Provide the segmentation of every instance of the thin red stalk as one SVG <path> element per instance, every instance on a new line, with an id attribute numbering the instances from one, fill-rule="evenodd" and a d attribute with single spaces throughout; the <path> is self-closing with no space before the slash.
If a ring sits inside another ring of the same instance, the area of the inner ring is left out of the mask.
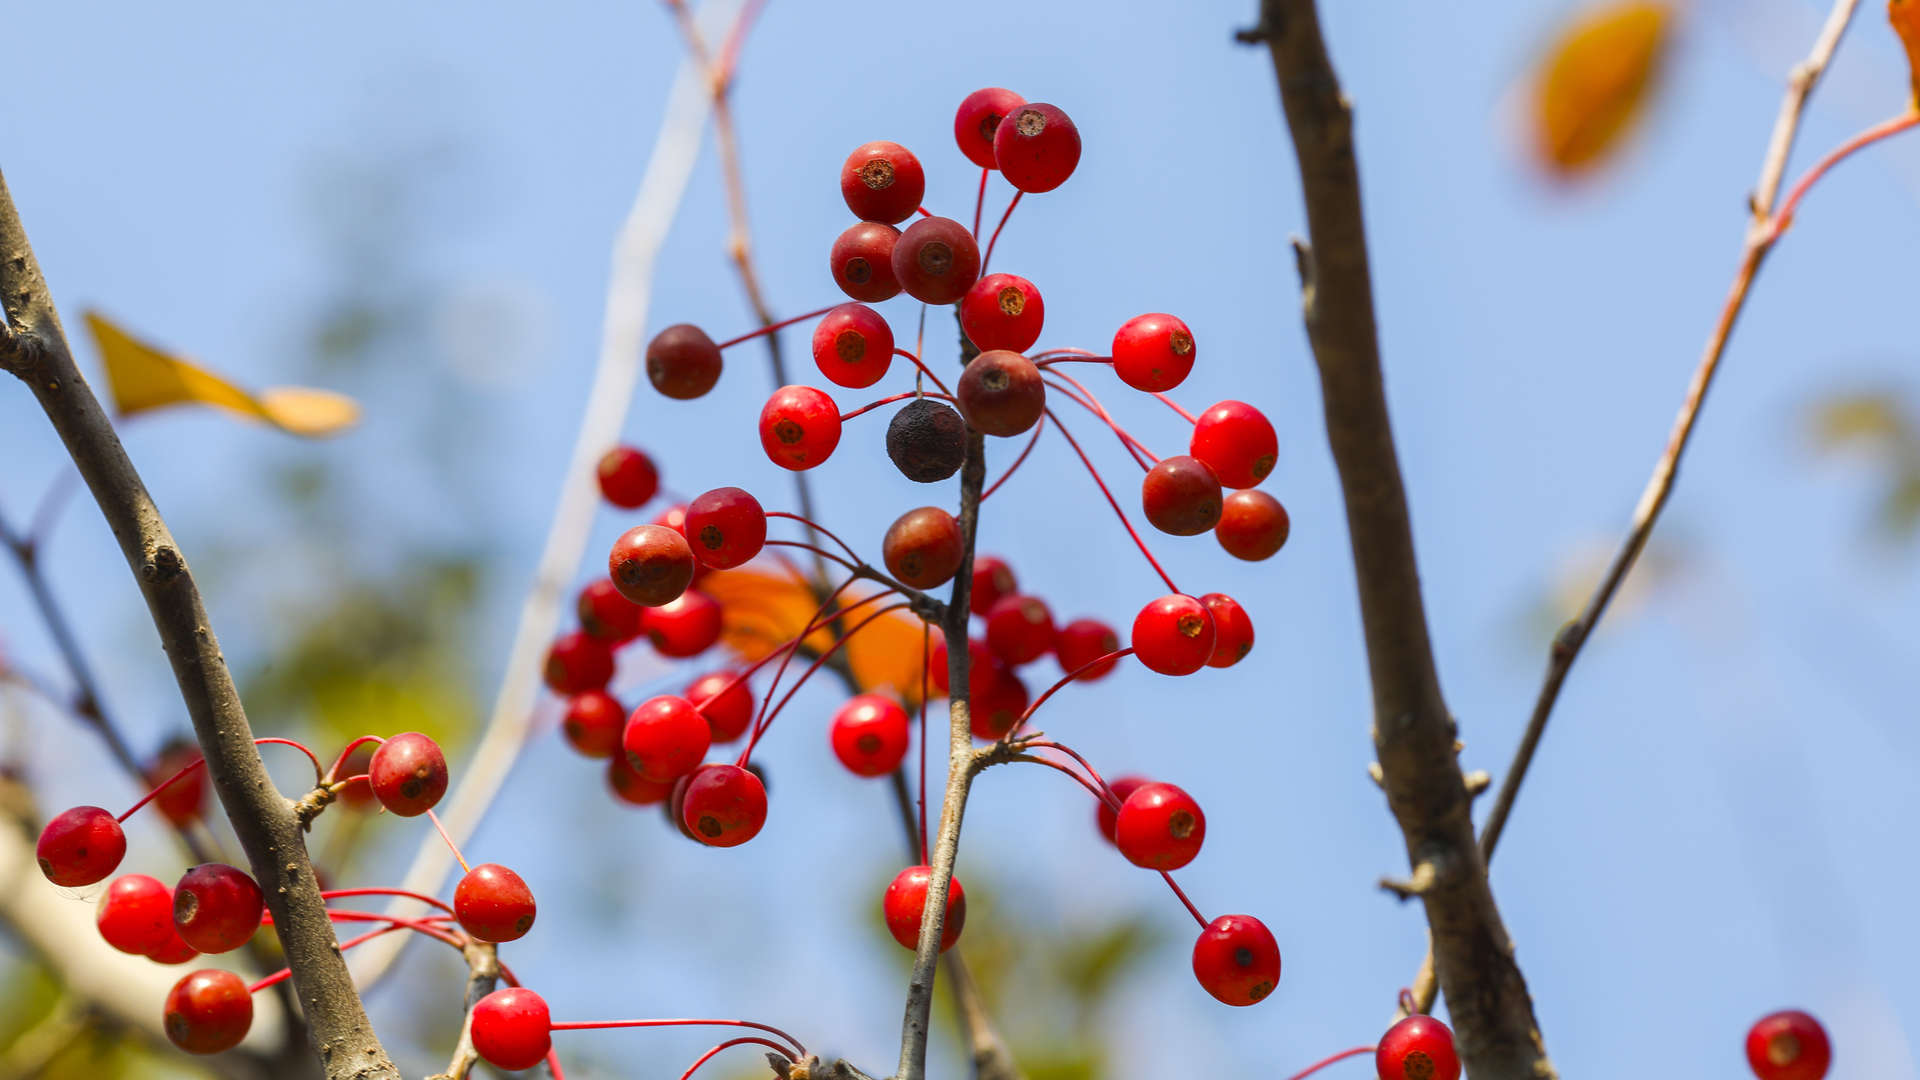
<path id="1" fill-rule="evenodd" d="M 449 914 L 453 913 L 452 907 L 444 902 L 432 896 L 406 890 L 393 888 L 366 887 L 349 889 L 328 890 L 321 893 L 322 898 L 327 900 L 367 896 L 395 896 L 409 898 L 434 907 L 438 907 Z"/>
<path id="2" fill-rule="evenodd" d="M 1093 779 L 1104 793 L 1103 800 L 1111 799 L 1111 804 L 1117 811 L 1120 801 L 1098 771 L 1080 754 L 1064 744 L 1050 740 L 1039 740 L 1026 744 L 1030 747 L 1052 749 L 1065 754 L 1080 764 Z"/>
<path id="3" fill-rule="evenodd" d="M 1163 871 L 1158 871 L 1168 886 L 1174 893 L 1203 930 L 1208 927 L 1209 922 L 1192 902 L 1182 888 L 1175 882 L 1170 873 Z"/>
<path id="4" fill-rule="evenodd" d="M 565 1080 L 565 1075 L 559 1061 L 556 1050 L 550 1048 L 544 1060 L 552 1080 Z"/>
<path id="5" fill-rule="evenodd" d="M 1018 470 L 1035 448 L 1045 427 L 1045 415 L 1036 424 L 1031 438 L 1015 460 L 982 494 L 979 500 L 983 503 Z"/>
<path id="6" fill-rule="evenodd" d="M 1140 551 L 1171 592 L 1180 593 L 1177 586 L 1148 549 L 1132 525 L 1093 464 L 1070 432 L 1048 408 L 1044 414 L 1049 416 L 1075 451 Z"/>
<path id="7" fill-rule="evenodd" d="M 322 778 L 322 783 L 332 783 L 350 755 L 360 746 L 370 742 L 378 744 L 386 741 L 381 737 L 374 735 L 363 735 L 356 738 L 345 746 Z"/>
<path id="8" fill-rule="evenodd" d="M 980 274 L 985 277 L 997 241 L 1008 220 L 1016 207 L 1020 204 L 1025 191 L 1017 191 L 1008 205 L 990 239 L 982 259 Z"/>
<path id="9" fill-rule="evenodd" d="M 1092 782 L 1067 765 L 1050 759 L 1039 757 L 1024 757 L 1019 759 L 1029 763 L 1041 765 L 1051 768 L 1073 779 L 1092 794 L 1098 800 L 1116 810 L 1119 808 L 1109 792 L 1104 792 Z"/>
<path id="10" fill-rule="evenodd" d="M 928 844 L 926 782 L 928 713 L 930 661 L 931 654 L 930 645 L 931 625 L 923 622 L 923 649 L 921 681 L 921 695 L 919 703 L 919 759 L 918 804 L 921 865 L 930 865 Z"/>
<path id="11" fill-rule="evenodd" d="M 804 639 L 822 625 L 832 620 L 825 613 L 838 597 L 856 581 L 857 577 L 849 577 L 830 593 L 800 634 L 777 647 L 739 672 L 728 684 L 712 696 L 717 699 L 754 674 L 777 656 L 789 656 L 800 646 Z M 857 603 L 870 602 L 874 597 L 867 597 Z M 836 619 L 840 612 L 831 617 Z"/>
<path id="12" fill-rule="evenodd" d="M 444 828 L 433 810 L 429 808 L 426 813 L 435 828 L 439 833 L 464 871 L 471 872 L 471 867 L 465 859 L 457 845 Z"/>
<path id="13" fill-rule="evenodd" d="M 1377 1048 L 1373 1046 L 1363 1046 L 1344 1051 L 1326 1058 L 1291 1076 L 1286 1080 L 1303 1080 L 1323 1068 L 1349 1058 L 1362 1055 L 1375 1053 Z"/>
<path id="14" fill-rule="evenodd" d="M 830 560 L 849 570 L 857 570 L 858 565 L 839 555 L 814 545 L 798 541 L 793 541 L 774 539 L 768 539 L 764 544 L 771 546 L 791 547 L 809 551 L 820 557 Z"/>
<path id="15" fill-rule="evenodd" d="M 1815 165 L 1794 185 L 1773 218 L 1772 234 L 1775 239 L 1790 227 L 1799 204 L 1814 184 L 1839 163 L 1865 147 L 1896 134 L 1920 125 L 1920 109 L 1913 109 L 1902 115 L 1876 125 L 1846 141 Z"/>
<path id="16" fill-rule="evenodd" d="M 1159 459 L 1125 431 L 1117 426 L 1108 416 L 1104 415 L 1096 403 L 1092 403 L 1072 390 L 1055 382 L 1047 382 L 1049 389 L 1074 402 L 1107 425 L 1133 460 L 1145 471 L 1150 471 L 1153 464 L 1157 463 Z"/>
<path id="17" fill-rule="evenodd" d="M 736 1046 L 754 1044 L 768 1047 L 788 1057 L 790 1061 L 797 1060 L 786 1049 L 771 1041 L 756 1037 L 742 1037 L 723 1042 L 710 1049 L 693 1063 L 681 1076 L 679 1080 L 690 1080 L 705 1064 L 722 1051 Z"/>
<path id="18" fill-rule="evenodd" d="M 732 26 L 717 55 L 712 69 L 715 78 L 723 88 L 731 84 L 736 69 L 738 56 L 748 31 L 764 6 L 764 0 L 747 0 Z"/>
<path id="19" fill-rule="evenodd" d="M 891 612 L 909 608 L 911 604 L 903 601 L 877 610 L 850 628 L 816 658 L 798 678 L 779 703 L 766 713 L 745 747 L 737 765 L 743 768 L 749 763 L 750 756 L 758 741 L 770 727 L 771 723 L 799 689 L 837 652 L 860 631 L 877 619 Z M 893 591 L 889 589 L 875 596 L 887 595 Z M 771 701 L 771 689 L 767 697 Z"/>
<path id="20" fill-rule="evenodd" d="M 949 395 L 948 400 L 951 400 L 951 389 L 921 361 L 920 357 L 911 352 L 896 347 L 893 352 L 897 355 L 905 357 L 915 364 L 917 369 L 935 383 L 943 393 Z"/>
<path id="21" fill-rule="evenodd" d="M 815 616 L 796 638 L 776 651 L 783 658 L 761 702 L 761 711 L 755 722 L 753 741 L 757 741 L 759 731 L 766 720 L 768 708 L 789 664 L 806 638 L 820 628 L 835 623 L 853 610 L 891 594 L 891 589 L 878 592 L 839 609 L 830 615 L 826 614 L 826 606 L 851 584 L 853 579 L 849 579 L 816 612 Z M 774 654 L 770 654 L 756 664 L 756 668 L 770 660 Z"/>
<path id="22" fill-rule="evenodd" d="M 1197 424 L 1197 418 L 1191 413 L 1176 403 L 1163 392 L 1155 392 L 1151 394 L 1191 424 Z"/>
<path id="23" fill-rule="evenodd" d="M 1129 646 L 1083 664 L 1064 676 L 1035 699 L 1021 715 L 1018 721 L 1003 739 L 1011 741 L 1032 716 L 1051 696 L 1086 672 L 1102 664 L 1109 663 L 1133 654 L 1135 650 Z"/>
<path id="24" fill-rule="evenodd" d="M 842 414 L 840 418 L 843 423 L 846 421 L 886 405 L 909 398 L 932 397 L 952 401 L 950 394 L 928 394 L 918 390 L 914 390 L 895 394 L 889 396 Z"/>
<path id="25" fill-rule="evenodd" d="M 782 511 L 769 511 L 764 515 L 770 518 L 780 518 L 794 520 L 803 524 L 811 530 L 826 536 L 837 544 L 849 557 L 857 562 L 861 561 L 857 552 L 841 538 L 824 527 L 801 515 Z"/>
<path id="26" fill-rule="evenodd" d="M 833 305 L 769 324 L 718 344 L 718 348 L 723 350 L 732 346 L 778 331 L 801 321 L 823 315 L 833 310 Z"/>
<path id="27" fill-rule="evenodd" d="M 344 952 L 375 938 L 400 930 L 411 928 L 397 923 L 373 929 L 339 944 L 339 951 Z M 287 968 L 283 968 L 272 974 L 264 977 L 247 987 L 250 995 L 273 986 L 291 977 L 291 971 Z"/>
<path id="28" fill-rule="evenodd" d="M 987 189 L 989 177 L 993 170 L 990 166 L 982 168 L 977 194 L 975 211 L 972 229 L 972 234 L 977 244 L 980 232 L 982 215 L 984 206 L 984 197 Z"/>
<path id="29" fill-rule="evenodd" d="M 117 821 L 124 823 L 135 813 L 150 802 L 169 786 L 204 767 L 205 761 L 203 757 L 183 767 L 156 785 L 118 817 Z M 274 744 L 291 746 L 301 750 L 313 762 L 317 783 L 321 782 L 321 768 L 317 758 L 310 749 L 295 741 L 281 738 L 266 737 L 253 740 L 256 745 Z"/>
<path id="30" fill-rule="evenodd" d="M 923 206 L 916 206 L 915 211 L 923 217 L 927 217 L 929 218 L 934 216 L 928 209 Z"/>
<path id="31" fill-rule="evenodd" d="M 550 1030 L 600 1030 L 620 1028 L 642 1028 L 676 1026 L 717 1026 L 746 1028 L 776 1035 L 788 1042 L 796 1060 L 805 1053 L 803 1044 L 789 1033 L 775 1027 L 761 1023 L 736 1019 L 713 1019 L 672 1018 L 605 1021 L 557 1022 L 550 1023 Z"/>
<path id="32" fill-rule="evenodd" d="M 1034 361 L 1037 367 L 1045 369 L 1055 365 L 1067 363 L 1091 363 L 1109 365 L 1113 363 L 1111 357 L 1091 355 L 1090 353 L 1086 355 L 1052 355 Z"/>
<path id="33" fill-rule="evenodd" d="M 1146 448 L 1144 444 L 1118 425 L 1111 414 L 1090 388 L 1078 380 L 1063 372 L 1052 372 L 1053 378 L 1065 381 L 1076 389 L 1086 399 L 1082 407 L 1089 407 L 1121 437 L 1123 442 L 1156 462 L 1160 459 Z M 1139 455 L 1135 454 L 1135 460 L 1139 461 Z"/>

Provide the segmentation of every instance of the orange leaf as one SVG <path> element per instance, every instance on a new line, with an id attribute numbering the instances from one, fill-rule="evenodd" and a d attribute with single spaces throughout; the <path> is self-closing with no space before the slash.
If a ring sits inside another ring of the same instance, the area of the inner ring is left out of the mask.
<path id="1" fill-rule="evenodd" d="M 1913 101 L 1916 107 L 1920 107 L 1920 0 L 1889 0 L 1888 9 L 1889 20 L 1905 47 L 1910 67 L 1910 80 L 1914 95 Z"/>
<path id="2" fill-rule="evenodd" d="M 748 663 L 763 658 L 800 633 L 816 615 L 820 605 L 807 583 L 798 577 L 757 568 L 713 572 L 702 579 L 699 589 L 721 602 L 723 614 L 722 644 Z M 843 648 L 861 690 L 890 689 L 911 705 L 918 702 L 922 667 L 923 623 L 910 614 L 899 610 L 872 620 Z M 814 656 L 833 645 L 834 636 L 822 628 L 809 635 L 803 647 Z M 879 600 L 849 616 L 849 624 L 859 622 L 887 603 Z M 851 590 L 842 594 L 836 608 L 857 601 L 864 595 Z"/>
<path id="3" fill-rule="evenodd" d="M 1619 146 L 1636 119 L 1642 114 L 1670 38 L 1672 10 L 1668 3 L 1627 0 L 1589 9 L 1561 32 L 1538 70 L 1533 91 L 1532 112 L 1534 142 L 1543 167 L 1568 177 L 1594 168 Z"/>

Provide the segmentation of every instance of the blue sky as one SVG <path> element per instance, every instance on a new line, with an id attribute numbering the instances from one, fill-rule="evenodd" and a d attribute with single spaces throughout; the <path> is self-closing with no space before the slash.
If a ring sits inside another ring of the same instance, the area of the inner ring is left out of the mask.
<path id="1" fill-rule="evenodd" d="M 795 313 L 835 301 L 823 255 L 847 216 L 833 185 L 846 150 L 873 137 L 907 143 L 929 167 L 928 205 L 960 218 L 976 177 L 950 143 L 951 109 L 972 88 L 1004 84 L 1073 114 L 1087 149 L 1068 185 L 1022 203 L 994 265 L 1033 278 L 1047 297 L 1046 343 L 1098 347 L 1133 313 L 1172 310 L 1194 327 L 1203 360 L 1177 399 L 1253 401 L 1280 428 L 1281 463 L 1267 485 L 1293 512 L 1293 540 L 1271 563 L 1237 565 L 1206 539 L 1154 541 L 1183 586 L 1238 595 L 1260 633 L 1250 662 L 1188 681 L 1129 672 L 1059 698 L 1044 726 L 1113 772 L 1149 771 L 1187 786 L 1209 810 L 1208 851 L 1183 877 L 1202 908 L 1263 916 L 1287 957 L 1281 989 L 1259 1009 L 1225 1010 L 1192 984 L 1178 905 L 1091 836 L 1085 793 L 1040 770 L 989 772 L 970 810 L 960 872 L 992 876 L 1035 929 L 1148 908 L 1176 942 L 1136 975 L 1107 1021 L 1117 1054 L 1145 1073 L 1273 1076 L 1374 1037 L 1423 950 L 1421 919 L 1372 886 L 1405 866 L 1397 831 L 1366 774 L 1368 701 L 1346 539 L 1286 242 L 1305 226 L 1267 60 L 1230 42 L 1252 4 L 1108 5 L 1037 1 L 1011 15 L 876 2 L 772 5 L 748 47 L 737 102 L 762 271 L 775 305 Z M 1849 164 L 1820 187 L 1763 273 L 1662 529 L 1681 571 L 1593 642 L 1571 682 L 1495 866 L 1494 881 L 1552 1053 L 1567 1073 L 1739 1077 L 1746 1024 L 1775 1007 L 1808 1007 L 1835 1033 L 1837 1077 L 1914 1078 L 1920 999 L 1909 974 L 1911 850 L 1916 575 L 1911 552 L 1866 541 L 1872 475 L 1809 453 L 1803 412 L 1824 389 L 1910 384 L 1918 147 L 1906 144 Z M 201 18 L 139 6 L 17 5 L 7 18 L 14 100 L 0 119 L 0 158 L 71 328 L 87 304 L 254 386 L 294 378 L 286 349 L 331 269 L 315 211 L 341 210 L 329 162 L 428 162 L 417 259 L 454 286 L 437 346 L 416 359 L 474 395 L 486 499 L 468 507 L 388 455 L 408 400 L 370 398 L 363 431 L 316 448 L 501 549 L 480 692 L 490 695 L 518 592 L 531 572 L 595 352 L 608 245 L 637 181 L 680 49 L 657 6 L 340 3 L 322 11 L 266 7 Z M 1443 681 L 1474 767 L 1501 773 L 1535 690 L 1545 644 L 1528 615 L 1578 552 L 1613 541 L 1645 480 L 1732 271 L 1782 72 L 1811 40 L 1821 12 L 1798 0 L 1692 8 L 1658 110 L 1599 182 L 1558 190 L 1530 173 L 1506 130 L 1513 87 L 1567 5 L 1500 2 L 1327 12 L 1334 58 L 1355 101 L 1388 380 Z M 844 776 L 797 714 L 766 745 L 781 787 L 763 837 L 733 853 L 694 849 L 609 806 L 556 737 L 534 746 L 476 844 L 525 873 L 543 898 L 540 938 L 511 957 L 564 1017 L 725 1013 L 766 1019 L 883 1069 L 896 1053 L 900 980 L 865 924 L 898 839 L 872 827 L 884 794 Z M 1062 614 L 1125 619 L 1158 589 L 1063 444 L 1052 440 L 991 505 L 981 536 Z M 49 560 L 116 699 L 145 736 L 171 723 L 167 670 L 96 513 L 74 509 Z M 629 428 L 683 492 L 736 483 L 786 507 L 788 479 L 758 452 L 751 421 L 770 385 L 745 350 L 712 396 L 687 405 L 642 394 Z M 126 440 L 189 553 L 223 534 L 261 535 L 225 462 L 263 451 L 275 434 L 182 414 L 140 423 Z M 709 155 L 664 252 L 653 322 L 692 321 L 726 337 L 749 322 L 723 257 L 724 199 Z M 1867 6 L 1806 126 L 1802 158 L 1901 107 L 1906 73 L 1876 5 Z M 893 516 L 928 499 L 880 456 L 881 420 L 865 417 L 819 474 L 827 523 L 871 550 Z M 59 466 L 59 449 L 25 393 L 0 393 L 0 506 L 19 516 Z M 97 748 L 79 734 L 34 748 L 59 801 L 99 801 Z M 267 629 L 241 583 L 213 583 L 208 603 L 230 653 L 243 659 Z M 661 1033 L 582 1037 L 580 1044 L 679 1065 L 706 1043 Z M 0 621 L 8 649 L 49 666 L 18 584 L 0 574 Z M 1170 412 L 1117 389 L 1105 397 L 1157 451 L 1183 440 Z M 605 514 L 595 551 L 627 524 Z M 823 722 L 832 693 L 800 699 Z"/>

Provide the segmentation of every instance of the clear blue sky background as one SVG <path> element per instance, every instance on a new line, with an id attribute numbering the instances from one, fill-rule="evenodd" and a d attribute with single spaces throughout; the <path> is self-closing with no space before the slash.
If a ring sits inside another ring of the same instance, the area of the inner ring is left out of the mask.
<path id="1" fill-rule="evenodd" d="M 1280 936 L 1287 968 L 1277 994 L 1250 1011 L 1217 1007 L 1187 973 L 1185 917 L 1163 890 L 1092 837 L 1084 793 L 1039 770 L 989 773 L 970 812 L 961 874 L 991 877 L 1036 930 L 1147 907 L 1170 935 L 1106 1018 L 1118 1059 L 1141 1075 L 1274 1076 L 1375 1036 L 1423 951 L 1422 921 L 1372 884 L 1406 865 L 1397 831 L 1365 773 L 1369 704 L 1346 538 L 1285 243 L 1304 226 L 1268 62 L 1229 41 L 1251 3 L 909 5 L 774 3 L 748 48 L 737 102 L 767 290 L 789 312 L 833 302 L 824 251 L 847 217 L 833 184 L 845 151 L 870 137 L 906 142 L 929 166 L 929 205 L 960 217 L 975 177 L 950 144 L 952 106 L 974 87 L 1003 84 L 1072 112 L 1087 152 L 1065 188 L 1022 205 L 995 261 L 1045 290 L 1049 343 L 1101 347 L 1120 320 L 1147 309 L 1179 312 L 1196 330 L 1203 358 L 1180 401 L 1252 400 L 1277 422 L 1284 451 L 1269 485 L 1293 511 L 1294 539 L 1270 564 L 1234 564 L 1208 540 L 1155 540 L 1183 586 L 1239 595 L 1260 631 L 1250 662 L 1188 681 L 1130 672 L 1061 699 L 1044 726 L 1114 772 L 1149 771 L 1184 784 L 1209 810 L 1208 851 L 1183 877 L 1203 909 L 1259 913 Z M 1553 1054 L 1568 1075 L 1738 1077 L 1746 1024 L 1775 1007 L 1809 1007 L 1835 1034 L 1838 1078 L 1911 1079 L 1920 1011 L 1912 964 L 1916 602 L 1912 553 L 1864 540 L 1874 474 L 1809 454 L 1803 412 L 1820 390 L 1905 380 L 1914 358 L 1915 146 L 1849 164 L 1817 192 L 1763 275 L 1663 530 L 1681 572 L 1593 642 L 1568 690 L 1494 869 L 1495 884 Z M 342 211 L 328 166 L 434 158 L 416 260 L 456 286 L 443 340 L 410 361 L 473 386 L 485 500 L 459 503 L 389 455 L 410 399 L 370 398 L 362 431 L 309 452 L 342 458 L 450 534 L 484 534 L 511 568 L 491 582 L 481 693 L 490 695 L 516 601 L 534 562 L 595 352 L 609 241 L 635 186 L 680 48 L 657 5 L 479 3 L 451 9 L 360 3 L 195 13 L 133 5 L 7 4 L 9 101 L 0 122 L 0 157 L 72 330 L 88 304 L 255 386 L 295 377 L 285 351 L 331 270 L 314 209 Z M 1327 5 L 1333 52 L 1356 105 L 1389 385 L 1445 689 L 1464 730 L 1466 766 L 1501 773 L 1535 691 L 1545 643 L 1533 612 L 1572 560 L 1624 527 L 1730 277 L 1782 73 L 1812 38 L 1820 12 L 1799 0 L 1693 8 L 1653 121 L 1601 182 L 1558 191 L 1531 175 L 1502 122 L 1514 87 L 1567 4 Z M 896 1053 L 900 976 L 872 939 L 873 886 L 898 858 L 883 794 L 835 770 L 817 726 L 834 702 L 824 687 L 771 736 L 775 812 L 761 839 L 734 853 L 696 849 L 611 806 L 556 737 L 535 745 L 475 846 L 524 872 L 542 896 L 541 929 L 510 958 L 563 1016 L 734 1014 L 765 1018 L 882 1070 Z M 1121 624 L 1158 588 L 1062 445 L 1053 440 L 992 505 L 982 536 L 1064 615 L 1099 614 Z M 143 740 L 175 722 L 166 667 L 97 513 L 78 505 L 49 564 Z M 268 537 L 230 463 L 281 445 L 270 431 L 184 414 L 140 423 L 127 440 L 189 553 L 221 536 Z M 756 353 L 741 352 L 716 393 L 690 406 L 643 395 L 630 428 L 684 492 L 735 482 L 785 506 L 788 480 L 758 452 L 751 421 L 768 387 Z M 709 156 L 663 255 L 654 322 L 694 321 L 723 336 L 748 321 L 723 257 L 724 205 Z M 1876 5 L 1867 4 L 1803 141 L 1818 149 L 1901 107 L 1906 72 Z M 896 513 L 927 500 L 879 455 L 882 422 L 866 418 L 819 475 L 828 522 L 871 549 Z M 0 505 L 18 517 L 57 469 L 61 453 L 27 394 L 0 392 Z M 63 728 L 34 747 L 51 803 L 107 801 L 92 740 Z M 580 1038 L 644 1076 L 675 1076 L 703 1037 L 654 1032 Z M 237 582 L 215 582 L 208 603 L 231 655 L 255 656 L 268 619 Z M 50 666 L 22 593 L 0 574 L 0 621 L 9 651 Z M 1156 449 L 1182 441 L 1170 413 L 1117 391 L 1110 398 Z M 388 821 L 397 856 L 418 840 L 412 824 Z M 491 319 L 503 327 L 498 351 L 470 344 Z M 624 527 L 607 514 L 594 550 Z"/>

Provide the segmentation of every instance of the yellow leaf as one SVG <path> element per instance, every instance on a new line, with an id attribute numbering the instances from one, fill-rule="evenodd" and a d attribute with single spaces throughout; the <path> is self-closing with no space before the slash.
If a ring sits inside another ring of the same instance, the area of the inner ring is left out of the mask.
<path id="1" fill-rule="evenodd" d="M 1672 11 L 1670 4 L 1630 0 L 1589 9 L 1560 33 L 1539 69 L 1533 89 L 1532 115 L 1534 142 L 1544 168 L 1569 177 L 1594 168 L 1616 148 L 1644 109 L 1670 38 Z"/>
<path id="2" fill-rule="evenodd" d="M 1908 57 L 1910 69 L 1910 80 L 1914 95 L 1913 100 L 1916 107 L 1920 107 L 1920 0 L 1889 0 L 1888 9 L 1889 20 L 1904 45 Z"/>
<path id="3" fill-rule="evenodd" d="M 805 581 L 793 576 L 780 576 L 758 569 L 737 569 L 707 574 L 697 587 L 721 603 L 723 612 L 722 643 L 746 662 L 761 659 L 800 633 L 817 614 L 820 604 Z M 844 648 L 855 678 L 862 690 L 890 689 L 910 704 L 918 702 L 922 669 L 923 623 L 909 613 L 899 611 L 880 616 L 865 626 Z M 809 635 L 803 646 L 813 656 L 832 646 L 834 637 L 824 628 Z M 849 615 L 846 630 L 888 604 L 882 599 Z M 837 608 L 858 601 L 862 596 L 850 590 L 842 594 Z M 803 661 L 797 658 L 789 674 L 797 674 Z"/>
<path id="4" fill-rule="evenodd" d="M 275 426 L 293 435 L 312 438 L 335 434 L 356 422 L 360 411 L 354 399 L 328 391 L 301 387 L 276 387 L 253 394 L 215 374 L 135 338 L 99 313 L 90 311 L 84 316 L 100 354 L 117 415 L 128 416 L 172 405 L 203 404 Z"/>

